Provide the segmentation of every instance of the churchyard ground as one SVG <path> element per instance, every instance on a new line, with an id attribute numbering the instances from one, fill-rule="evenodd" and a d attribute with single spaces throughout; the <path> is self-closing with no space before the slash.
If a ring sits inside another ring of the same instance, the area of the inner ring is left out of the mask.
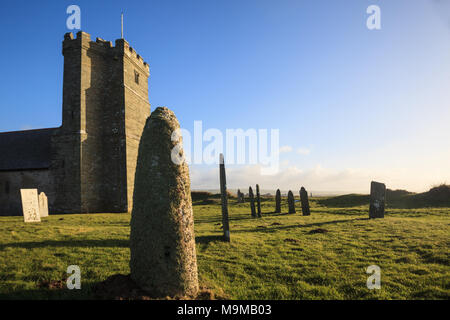
<path id="1" fill-rule="evenodd" d="M 229 199 L 231 242 L 222 242 L 220 197 L 215 196 L 194 201 L 195 229 L 200 285 L 230 299 L 450 299 L 450 207 L 416 207 L 388 206 L 384 219 L 368 219 L 368 204 L 366 197 L 353 196 L 330 198 L 310 198 L 311 216 L 301 216 L 300 202 L 296 202 L 296 214 L 288 215 L 286 197 L 282 201 L 282 214 L 274 214 L 275 202 L 273 198 L 262 198 L 262 218 L 251 218 L 249 203 L 237 204 L 235 199 Z M 42 219 L 41 223 L 23 223 L 23 217 L 0 217 L 0 299 L 91 299 L 93 285 L 115 274 L 129 274 L 129 250 L 130 214 L 74 214 L 70 215 L 52 215 Z M 79 265 L 81 272 L 81 290 L 70 290 L 66 288 L 67 269 L 68 265 Z M 365 272 L 372 264 L 381 268 L 381 290 L 369 290 L 366 285 L 369 275 Z"/>

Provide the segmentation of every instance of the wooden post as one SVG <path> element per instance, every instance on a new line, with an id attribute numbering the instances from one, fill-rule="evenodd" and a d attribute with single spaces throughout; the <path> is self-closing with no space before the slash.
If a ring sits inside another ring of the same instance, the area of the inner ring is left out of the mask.
<path id="1" fill-rule="evenodd" d="M 220 189 L 221 193 L 222 211 L 222 221 L 224 236 L 224 240 L 230 242 L 229 217 L 228 216 L 228 202 L 226 182 L 226 175 L 225 171 L 224 158 L 223 154 L 220 154 Z"/>

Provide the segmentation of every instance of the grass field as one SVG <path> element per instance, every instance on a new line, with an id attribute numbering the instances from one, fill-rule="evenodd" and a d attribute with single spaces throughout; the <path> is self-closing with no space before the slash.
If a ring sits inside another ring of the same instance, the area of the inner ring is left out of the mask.
<path id="1" fill-rule="evenodd" d="M 225 295 L 231 299 L 450 299 L 450 261 L 449 254 L 450 208 L 387 208 L 386 219 L 368 220 L 368 206 L 347 198 L 348 207 L 343 200 L 316 198 L 311 199 L 311 217 L 302 217 L 298 202 L 296 215 L 273 214 L 274 204 L 273 199 L 262 199 L 263 219 L 251 219 L 249 204 L 236 204 L 236 200 L 230 199 L 230 215 L 231 243 L 221 242 L 221 211 L 219 199 L 215 198 L 195 201 L 194 208 L 199 275 L 201 284 Z M 129 214 L 91 214 L 86 215 L 54 215 L 44 219 L 40 224 L 23 224 L 23 217 L 0 217 L 0 299 L 89 299 L 94 284 L 116 273 L 129 274 Z M 67 277 L 66 270 L 69 265 L 77 265 L 81 267 L 82 290 L 49 289 L 44 285 L 46 281 L 61 280 Z M 366 269 L 370 265 L 378 265 L 381 269 L 381 290 L 368 290 Z M 287 206 L 283 202 L 283 212 L 287 212 Z"/>

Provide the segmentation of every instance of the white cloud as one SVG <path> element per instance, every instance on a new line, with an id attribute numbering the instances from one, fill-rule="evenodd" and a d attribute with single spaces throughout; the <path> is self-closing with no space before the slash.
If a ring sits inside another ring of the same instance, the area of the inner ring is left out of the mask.
<path id="1" fill-rule="evenodd" d="M 364 193 L 368 194 L 370 191 L 370 181 L 377 181 L 385 183 L 389 189 L 405 189 L 410 191 L 421 192 L 427 190 L 434 184 L 449 180 L 440 180 L 435 177 L 419 177 L 413 174 L 416 170 L 395 168 L 389 169 L 358 168 L 334 169 L 328 168 L 318 165 L 310 168 L 301 169 L 295 166 L 282 166 L 277 174 L 269 176 L 261 174 L 260 165 L 238 166 L 231 166 L 227 167 L 227 184 L 230 191 L 239 188 L 245 188 L 251 185 L 259 184 L 263 190 L 276 190 L 276 189 L 297 191 L 303 186 L 309 191 L 331 193 Z M 219 189 L 219 175 L 218 168 L 199 166 L 191 166 L 190 170 L 191 178 L 191 185 L 192 189 Z M 441 175 L 436 177 L 445 178 Z"/>
<path id="2" fill-rule="evenodd" d="M 311 151 L 309 150 L 311 149 L 303 148 L 298 148 L 297 150 L 297 154 L 304 155 L 309 155 Z"/>
<path id="3" fill-rule="evenodd" d="M 293 148 L 291 146 L 287 145 L 286 146 L 282 146 L 279 150 L 280 155 L 282 153 L 287 153 L 292 152 Z"/>

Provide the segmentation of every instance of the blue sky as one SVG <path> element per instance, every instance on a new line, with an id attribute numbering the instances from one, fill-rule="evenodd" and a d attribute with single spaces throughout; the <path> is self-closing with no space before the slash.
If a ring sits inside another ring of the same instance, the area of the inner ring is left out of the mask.
<path id="1" fill-rule="evenodd" d="M 125 37 L 150 65 L 149 95 L 152 108 L 163 105 L 173 109 L 184 128 L 192 131 L 194 120 L 202 120 L 204 128 L 280 129 L 281 172 L 275 177 L 260 176 L 255 166 L 229 166 L 228 171 L 229 188 L 243 187 L 260 182 L 262 188 L 298 189 L 302 185 L 313 191 L 368 192 L 371 179 L 385 181 L 388 187 L 422 191 L 437 183 L 450 182 L 450 3 L 443 0 L 394 0 L 300 1 L 251 0 L 131 1 L 10 1 L 3 3 L 0 14 L 2 45 L 0 56 L 1 78 L 0 131 L 60 126 L 61 120 L 63 57 L 61 51 L 61 43 L 66 32 L 67 6 L 75 4 L 81 7 L 81 29 L 95 37 L 113 41 L 120 37 L 120 11 L 125 12 Z M 216 188 L 218 178 L 217 167 L 191 166 L 192 188 Z M 382 30 L 369 31 L 366 26 L 367 7 L 374 4 L 380 6 Z"/>

